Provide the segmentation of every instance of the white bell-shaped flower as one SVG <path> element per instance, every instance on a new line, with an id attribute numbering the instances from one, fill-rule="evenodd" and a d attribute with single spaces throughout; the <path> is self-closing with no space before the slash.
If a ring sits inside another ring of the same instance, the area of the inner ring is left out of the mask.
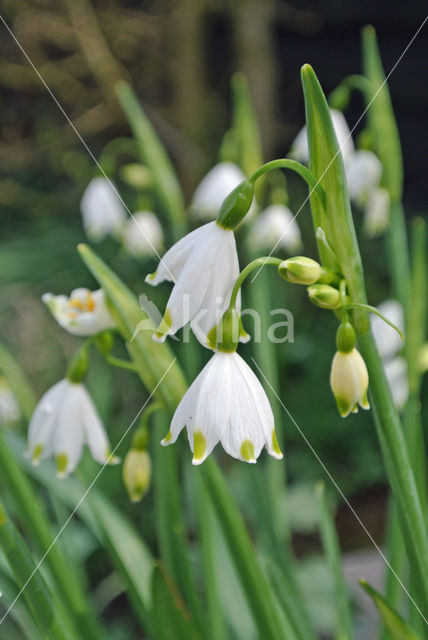
<path id="1" fill-rule="evenodd" d="M 211 220 L 216 217 L 221 205 L 228 194 L 244 180 L 245 176 L 239 167 L 235 164 L 231 162 L 221 162 L 213 167 L 203 178 L 195 190 L 191 206 L 191 209 L 195 216 L 201 220 Z"/>
<path id="2" fill-rule="evenodd" d="M 162 228 L 156 215 L 149 211 L 139 211 L 133 215 L 124 226 L 122 237 L 123 243 L 127 251 L 134 256 L 140 258 L 152 255 L 162 249 L 164 237 Z"/>
<path id="3" fill-rule="evenodd" d="M 373 190 L 378 187 L 382 174 L 382 165 L 379 159 L 373 152 L 365 150 L 356 150 L 350 157 L 346 167 L 346 176 L 349 195 L 351 199 L 361 202 L 365 202 Z"/>
<path id="4" fill-rule="evenodd" d="M 59 324 L 71 334 L 82 336 L 90 336 L 105 330 L 115 328 L 115 324 L 107 308 L 105 300 L 105 295 L 102 289 L 92 292 L 84 287 L 73 290 L 70 296 L 47 293 L 42 296 L 42 300 L 48 307 Z"/>
<path id="5" fill-rule="evenodd" d="M 193 455 L 193 465 L 201 464 L 212 451 L 219 441 L 227 453 L 235 458 L 251 463 L 255 463 L 263 447 L 266 446 L 268 453 L 278 459 L 282 458 L 275 432 L 273 414 L 266 394 L 260 382 L 252 370 L 236 352 L 230 353 L 216 351 L 192 384 L 182 399 L 173 417 L 169 432 L 162 442 L 165 446 L 176 441 L 182 429 L 186 426 L 190 445 Z"/>
<path id="6" fill-rule="evenodd" d="M 110 234 L 119 236 L 123 225 L 126 222 L 127 214 L 122 202 L 111 181 L 104 177 L 99 176 L 92 179 L 85 191 L 82 197 L 80 205 L 84 228 L 87 235 L 91 240 L 96 242 L 100 241 Z"/>
<path id="7" fill-rule="evenodd" d="M 394 328 L 387 324 L 378 316 L 373 314 L 370 319 L 372 332 L 376 343 L 379 354 L 382 360 L 386 360 L 395 356 L 402 346 L 402 341 L 400 336 Z M 404 313 L 401 305 L 398 301 L 390 299 L 383 302 L 377 306 L 380 313 L 397 327 L 403 334 L 404 330 Z"/>
<path id="8" fill-rule="evenodd" d="M 251 248 L 256 251 L 271 250 L 275 247 L 279 249 L 283 249 L 291 253 L 297 253 L 302 247 L 302 243 L 300 229 L 293 214 L 288 207 L 281 204 L 272 204 L 259 213 L 257 217 L 252 224 L 248 234 L 248 243 Z"/>
<path id="9" fill-rule="evenodd" d="M 28 445 L 26 455 L 32 458 L 33 464 L 37 465 L 41 460 L 54 456 L 56 460 L 58 477 L 65 477 L 75 470 L 81 457 L 83 445 L 86 443 L 94 459 L 101 464 L 114 464 L 118 462 L 118 458 L 112 457 L 108 439 L 97 411 L 85 387 L 80 383 L 75 384 L 65 378 L 57 383 L 43 395 L 36 408 L 30 422 L 28 434 Z"/>
<path id="10" fill-rule="evenodd" d="M 380 235 L 388 228 L 390 219 L 390 199 L 388 191 L 386 189 L 378 187 L 369 194 L 365 207 L 364 228 L 365 233 L 370 237 L 376 237 Z"/>
<path id="11" fill-rule="evenodd" d="M 175 282 L 163 319 L 153 338 L 163 342 L 168 335 L 174 335 L 178 330 L 189 322 L 198 340 L 205 346 L 210 346 L 210 334 L 217 325 L 228 306 L 233 286 L 239 274 L 239 265 L 234 234 L 232 230 L 223 229 L 214 221 L 200 227 L 181 239 L 167 251 L 161 260 L 156 271 L 146 277 L 145 281 L 154 286 L 166 280 Z M 240 298 L 238 294 L 237 309 L 240 310 Z M 241 340 L 246 342 L 249 336 L 242 336 Z"/>
<path id="12" fill-rule="evenodd" d="M 16 397 L 4 378 L 0 376 L 0 425 L 5 424 L 7 425 L 16 422 L 20 417 L 21 413 L 19 405 Z"/>
<path id="13" fill-rule="evenodd" d="M 345 165 L 354 152 L 354 145 L 350 131 L 345 118 L 342 112 L 332 109 L 330 111 L 337 139 Z M 290 156 L 303 163 L 308 163 L 309 159 L 309 150 L 306 125 L 300 131 L 293 142 L 291 147 Z"/>
<path id="14" fill-rule="evenodd" d="M 330 384 L 335 397 L 338 410 L 342 417 L 347 417 L 349 413 L 358 411 L 358 404 L 364 409 L 369 409 L 370 407 L 367 396 L 368 384 L 369 379 L 366 365 L 358 350 L 354 348 L 348 352 L 337 351 L 333 359 L 330 378 Z"/>

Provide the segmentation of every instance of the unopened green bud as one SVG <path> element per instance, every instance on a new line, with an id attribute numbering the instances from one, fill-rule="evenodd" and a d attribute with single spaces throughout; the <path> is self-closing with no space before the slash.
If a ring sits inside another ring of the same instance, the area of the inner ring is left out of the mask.
<path id="1" fill-rule="evenodd" d="M 236 351 L 243 327 L 240 318 L 240 313 L 234 308 L 232 309 L 227 309 L 217 326 L 212 329 L 208 334 L 208 344 L 211 348 L 226 352 L 232 352 Z"/>
<path id="2" fill-rule="evenodd" d="M 344 353 L 351 352 L 354 347 L 356 343 L 356 333 L 354 328 L 350 322 L 345 322 L 339 325 L 336 335 L 336 345 L 337 351 Z"/>
<path id="3" fill-rule="evenodd" d="M 111 331 L 103 331 L 93 337 L 93 341 L 97 349 L 101 355 L 106 355 L 110 352 L 113 347 L 114 339 L 113 335 Z"/>
<path id="4" fill-rule="evenodd" d="M 137 191 L 145 189 L 151 186 L 153 181 L 151 172 L 148 168 L 138 163 L 130 163 L 120 167 L 120 176 L 129 186 Z"/>
<path id="5" fill-rule="evenodd" d="M 123 481 L 128 492 L 131 502 L 139 502 L 147 492 L 150 486 L 151 478 L 151 462 L 150 457 L 147 451 L 142 451 L 131 449 L 126 456 L 123 465 Z"/>
<path id="6" fill-rule="evenodd" d="M 350 88 L 344 85 L 339 85 L 329 96 L 329 103 L 331 108 L 340 111 L 345 111 L 349 103 L 350 95 Z"/>
<path id="7" fill-rule="evenodd" d="M 330 285 L 322 284 L 315 284 L 308 287 L 308 294 L 311 301 L 318 306 L 324 309 L 338 309 L 341 305 L 340 292 Z"/>
<path id="8" fill-rule="evenodd" d="M 254 195 L 254 184 L 246 180 L 242 182 L 226 197 L 221 206 L 216 221 L 219 226 L 225 229 L 234 229 L 243 219 L 250 209 Z"/>
<path id="9" fill-rule="evenodd" d="M 313 259 L 303 256 L 296 256 L 283 261 L 278 268 L 279 274 L 287 281 L 294 283 L 306 285 L 310 285 L 318 281 L 321 275 L 321 265 Z"/>
<path id="10" fill-rule="evenodd" d="M 85 344 L 79 349 L 73 357 L 68 368 L 66 376 L 72 382 L 76 384 L 80 383 L 83 379 L 88 371 L 89 365 L 89 361 L 88 346 Z"/>

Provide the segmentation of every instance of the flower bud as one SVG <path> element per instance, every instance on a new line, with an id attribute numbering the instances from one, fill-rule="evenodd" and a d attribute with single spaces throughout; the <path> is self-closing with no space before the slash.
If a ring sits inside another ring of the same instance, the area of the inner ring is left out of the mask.
<path id="1" fill-rule="evenodd" d="M 308 287 L 308 294 L 311 301 L 322 309 L 338 309 L 341 305 L 340 292 L 332 286 L 324 284 L 315 284 Z"/>
<path id="2" fill-rule="evenodd" d="M 336 335 L 336 347 L 338 351 L 342 353 L 346 353 L 350 352 L 354 348 L 356 341 L 356 333 L 354 328 L 350 322 L 346 322 L 341 324 L 338 328 Z"/>
<path id="3" fill-rule="evenodd" d="M 335 397 L 338 410 L 342 417 L 347 417 L 349 413 L 358 411 L 358 404 L 365 409 L 369 409 L 370 407 L 367 397 L 368 383 L 369 379 L 366 365 L 360 353 L 354 348 L 346 353 L 337 351 L 333 359 L 330 378 L 331 388 Z"/>
<path id="4" fill-rule="evenodd" d="M 221 206 L 216 220 L 218 225 L 225 229 L 234 229 L 243 219 L 250 209 L 254 195 L 254 184 L 246 180 L 242 182 L 226 197 Z"/>
<path id="5" fill-rule="evenodd" d="M 120 175 L 124 182 L 137 191 L 149 188 L 153 184 L 152 172 L 146 167 L 138 163 L 128 163 L 120 168 Z"/>
<path id="6" fill-rule="evenodd" d="M 290 282 L 299 284 L 310 285 L 315 283 L 321 275 L 321 265 L 313 259 L 303 256 L 295 256 L 284 261 L 279 265 L 278 270 L 281 277 Z"/>
<path id="7" fill-rule="evenodd" d="M 147 492 L 150 486 L 151 476 L 151 461 L 148 452 L 134 449 L 131 449 L 126 456 L 123 465 L 123 481 L 128 492 L 131 502 L 139 502 Z"/>
<path id="8" fill-rule="evenodd" d="M 72 359 L 68 368 L 67 373 L 67 379 L 71 382 L 77 384 L 81 382 L 85 376 L 88 370 L 89 366 L 89 360 L 88 349 L 86 345 L 83 345 L 75 354 Z"/>

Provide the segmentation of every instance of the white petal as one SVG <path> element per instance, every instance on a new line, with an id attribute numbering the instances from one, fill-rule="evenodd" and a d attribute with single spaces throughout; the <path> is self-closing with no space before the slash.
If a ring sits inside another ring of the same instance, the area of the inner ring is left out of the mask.
<path id="1" fill-rule="evenodd" d="M 334 128 L 339 146 L 340 147 L 344 163 L 346 164 L 354 152 L 354 146 L 348 125 L 343 114 L 339 111 L 331 109 L 331 114 Z M 301 162 L 307 163 L 309 159 L 309 152 L 306 125 L 299 133 L 292 144 L 290 155 Z"/>
<path id="2" fill-rule="evenodd" d="M 351 199 L 365 201 L 369 195 L 379 184 L 382 174 L 382 165 L 378 157 L 370 151 L 362 150 L 356 150 L 350 157 L 346 167 L 346 175 L 348 188 Z"/>
<path id="3" fill-rule="evenodd" d="M 285 249 L 290 252 L 294 253 L 300 250 L 302 245 L 300 229 L 291 211 L 283 205 L 277 204 L 269 206 L 260 213 L 258 215 L 251 227 L 248 237 L 249 246 L 254 250 L 263 250 L 267 249 L 271 250 L 275 247 Z"/>
<path id="4" fill-rule="evenodd" d="M 370 321 L 373 334 L 380 356 L 383 360 L 390 358 L 396 354 L 403 346 L 403 342 L 396 330 L 391 327 L 387 324 L 379 317 L 371 313 Z M 380 312 L 391 322 L 397 326 L 403 332 L 404 330 L 404 315 L 403 310 L 399 302 L 394 300 L 386 300 L 377 307 Z"/>
<path id="5" fill-rule="evenodd" d="M 236 164 L 229 162 L 223 162 L 218 164 L 209 171 L 199 184 L 194 193 L 191 209 L 195 215 L 201 219 L 211 219 L 215 218 L 223 201 L 235 187 L 245 179 L 245 176 L 241 170 Z"/>
<path id="6" fill-rule="evenodd" d="M 126 218 L 126 212 L 121 200 L 112 183 L 104 177 L 97 177 L 91 180 L 84 193 L 80 205 L 84 227 L 87 234 L 93 241 L 100 241 L 107 235 L 111 233 L 118 235 Z"/>
<path id="7" fill-rule="evenodd" d="M 381 188 L 375 188 L 370 194 L 366 204 L 364 222 L 364 232 L 371 237 L 376 237 L 380 235 L 388 228 L 390 219 L 390 200 L 388 190 Z"/>
<path id="8" fill-rule="evenodd" d="M 63 398 L 67 388 L 67 384 L 65 379 L 57 383 L 44 394 L 40 400 L 31 418 L 28 431 L 28 442 L 26 456 L 34 456 L 37 452 L 38 447 L 42 447 L 41 451 L 37 457 L 35 463 L 42 459 L 48 458 L 53 453 L 53 433 L 56 423 L 59 410 L 63 402 Z"/>
<path id="9" fill-rule="evenodd" d="M 73 472 L 80 460 L 84 438 L 84 429 L 81 408 L 81 385 L 71 383 L 67 381 L 67 389 L 64 394 L 63 403 L 58 413 L 54 436 L 53 449 L 55 456 L 65 456 L 65 461 L 64 468 L 57 472 L 58 477 L 64 477 Z"/>
<path id="10" fill-rule="evenodd" d="M 133 217 L 129 219 L 124 228 L 122 237 L 124 245 L 128 252 L 137 257 L 142 257 L 151 255 L 162 249 L 163 243 L 163 232 L 159 221 L 155 214 L 149 211 L 140 211 L 133 214 Z"/>
<path id="11" fill-rule="evenodd" d="M 85 387 L 81 386 L 80 408 L 81 416 L 84 428 L 84 438 L 94 460 L 102 464 L 109 463 L 117 463 L 119 460 L 115 456 L 109 459 L 110 453 L 110 445 L 103 425 L 94 404 Z"/>
<path id="12" fill-rule="evenodd" d="M 358 401 L 360 393 L 360 380 L 357 369 L 354 365 L 353 359 L 350 353 L 346 353 L 336 352 L 332 362 L 330 378 L 330 384 L 338 406 L 339 411 L 342 417 L 346 417 L 353 409 Z"/>
<path id="13" fill-rule="evenodd" d="M 145 282 L 154 286 L 166 280 L 176 282 L 190 255 L 195 245 L 199 243 L 215 223 L 209 223 L 196 229 L 182 238 L 176 243 L 165 253 L 160 262 L 156 271 L 152 274 L 146 275 Z"/>
<path id="14" fill-rule="evenodd" d="M 55 296 L 49 293 L 43 295 L 42 299 L 49 308 L 59 325 L 74 335 L 85 336 L 89 336 L 105 330 L 115 328 L 115 323 L 106 306 L 104 291 L 101 289 L 94 292 L 84 288 L 73 290 L 69 298 L 63 295 Z"/>
<path id="15" fill-rule="evenodd" d="M 230 420 L 231 405 L 232 401 L 231 388 L 232 379 L 231 375 L 232 363 L 232 355 L 219 352 L 216 352 L 209 361 L 207 370 L 199 389 L 198 395 L 196 399 L 196 411 L 192 427 L 187 429 L 191 448 L 194 453 L 193 464 L 201 464 L 212 451 L 216 444 L 221 440 Z M 197 436 L 199 444 L 199 451 L 196 450 L 195 440 Z"/>
<path id="16" fill-rule="evenodd" d="M 401 357 L 396 357 L 384 364 L 385 373 L 390 387 L 394 402 L 398 410 L 402 410 L 407 401 L 409 393 L 409 385 L 407 371 L 407 364 L 405 359 Z"/>

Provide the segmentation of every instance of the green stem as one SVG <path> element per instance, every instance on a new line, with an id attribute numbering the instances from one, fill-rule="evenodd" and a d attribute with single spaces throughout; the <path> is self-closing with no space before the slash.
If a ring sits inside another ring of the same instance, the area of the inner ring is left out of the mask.
<path id="1" fill-rule="evenodd" d="M 278 258 L 268 257 L 261 257 L 253 260 L 241 271 L 233 287 L 232 291 L 229 305 L 229 309 L 233 309 L 236 305 L 236 301 L 239 290 L 247 276 L 253 271 L 258 268 L 268 265 L 273 265 L 278 266 L 281 264 L 282 260 Z"/>
<path id="2" fill-rule="evenodd" d="M 380 312 L 377 308 L 367 304 L 354 302 L 350 302 L 345 304 L 346 309 L 352 308 L 365 310 L 374 314 L 381 318 L 384 322 L 393 328 L 400 336 L 402 340 L 404 340 L 404 336 L 400 329 Z"/>
<path id="3" fill-rule="evenodd" d="M 22 589 L 22 593 L 43 636 L 47 640 L 77 640 L 78 636 L 73 632 L 69 621 L 64 615 L 62 610 L 47 586 L 39 571 L 36 567 L 27 546 L 9 518 L 0 502 L 0 546 L 9 564 L 19 588 Z M 6 611 L 0 620 L 2 624 L 7 613 Z"/>
<path id="4" fill-rule="evenodd" d="M 277 159 L 264 164 L 251 175 L 248 180 L 253 183 L 264 174 L 273 170 L 279 169 L 281 168 L 290 169 L 294 171 L 306 181 L 310 189 L 311 193 L 315 193 L 324 209 L 326 208 L 326 195 L 323 188 L 309 169 L 297 161 L 290 159 Z"/>
<path id="5" fill-rule="evenodd" d="M 49 548 L 45 560 L 55 580 L 65 604 L 72 615 L 82 639 L 93 640 L 101 637 L 101 631 L 91 611 L 87 596 L 82 589 L 71 562 L 65 556 L 61 554 L 58 547 L 53 544 L 53 537 L 47 521 L 40 510 L 39 503 L 29 483 L 8 448 L 0 433 L 0 470 L 18 508 L 22 522 L 36 543 L 40 553 L 44 555 Z"/>
<path id="6" fill-rule="evenodd" d="M 114 356 L 107 353 L 104 357 L 107 362 L 112 365 L 119 368 L 135 372 L 138 371 L 134 363 Z"/>
<path id="7" fill-rule="evenodd" d="M 315 488 L 319 496 L 320 520 L 320 531 L 324 549 L 333 579 L 335 592 L 337 630 L 336 637 L 351 640 L 354 638 L 354 633 L 348 595 L 343 573 L 340 547 L 332 515 L 326 493 L 324 483 L 320 482 Z"/>

